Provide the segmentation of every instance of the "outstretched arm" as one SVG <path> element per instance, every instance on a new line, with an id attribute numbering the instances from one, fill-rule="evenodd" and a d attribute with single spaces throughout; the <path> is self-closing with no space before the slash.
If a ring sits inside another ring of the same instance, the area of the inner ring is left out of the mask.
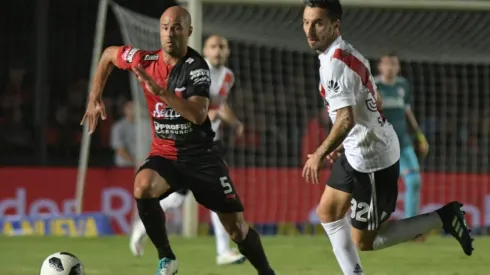
<path id="1" fill-rule="evenodd" d="M 119 47 L 109 47 L 104 51 L 100 60 L 97 66 L 96 72 L 94 78 L 89 95 L 89 99 L 87 104 L 86 111 L 82 119 L 80 124 L 82 125 L 88 122 L 88 130 L 90 134 L 94 132 L 97 126 L 98 121 L 100 116 L 104 120 L 106 117 L 105 108 L 104 104 L 102 100 L 102 92 L 105 86 L 107 80 L 115 64 L 117 64 L 117 58 Z"/>
<path id="2" fill-rule="evenodd" d="M 117 67 L 117 58 L 118 52 L 120 47 L 112 46 L 105 49 L 98 64 L 95 74 L 90 93 L 90 99 L 100 99 L 107 80 L 115 65 Z"/>

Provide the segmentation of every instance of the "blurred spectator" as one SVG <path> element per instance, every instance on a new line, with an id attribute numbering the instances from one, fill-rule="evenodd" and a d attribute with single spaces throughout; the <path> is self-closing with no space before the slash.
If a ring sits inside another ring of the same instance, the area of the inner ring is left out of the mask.
<path id="1" fill-rule="evenodd" d="M 3 131 L 0 131 L 0 140 L 4 143 L 16 146 L 28 146 L 31 142 L 31 125 L 29 116 L 32 116 L 32 101 L 31 103 L 32 92 L 26 80 L 26 70 L 23 63 L 19 61 L 13 61 L 9 69 L 6 84 L 0 96 L 0 127 Z"/>
<path id="2" fill-rule="evenodd" d="M 51 124 L 48 131 L 48 143 L 57 147 L 66 149 L 76 147 L 80 144 L 82 133 L 80 123 L 85 111 L 85 100 L 87 93 L 88 85 L 86 80 L 81 79 L 69 86 L 66 93 L 66 98 L 64 98 L 62 102 L 59 102 L 54 115 L 53 120 L 50 120 Z"/>
<path id="3" fill-rule="evenodd" d="M 120 117 L 124 114 L 119 115 L 119 110 L 124 109 L 121 105 L 117 104 L 115 100 L 107 97 L 102 99 L 104 103 L 106 112 L 106 120 L 100 120 L 98 126 L 97 134 L 99 138 L 99 143 L 98 145 L 102 148 L 111 148 L 110 142 L 110 138 L 112 129 L 111 129 L 116 117 Z M 116 108 L 118 112 L 114 112 Z"/>
<path id="4" fill-rule="evenodd" d="M 304 164 L 308 160 L 307 155 L 314 153 L 327 137 L 328 133 L 327 129 L 329 129 L 330 121 L 327 110 L 323 108 L 323 110 L 309 121 L 308 123 L 302 139 L 302 144 L 301 163 Z"/>
<path id="5" fill-rule="evenodd" d="M 135 162 L 136 152 L 136 130 L 134 109 L 134 105 L 132 101 L 127 101 L 123 108 L 124 113 L 124 117 L 117 121 L 113 126 L 111 132 L 111 146 L 115 153 L 114 157 L 115 165 L 119 167 L 124 167 L 133 166 Z"/>

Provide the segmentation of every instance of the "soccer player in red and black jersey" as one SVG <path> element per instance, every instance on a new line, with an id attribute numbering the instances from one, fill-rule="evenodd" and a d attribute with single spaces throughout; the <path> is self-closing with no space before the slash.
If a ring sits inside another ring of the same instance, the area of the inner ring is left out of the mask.
<path id="1" fill-rule="evenodd" d="M 197 201 L 204 206 L 217 213 L 223 225 L 241 252 L 262 275 L 275 274 L 268 262 L 257 232 L 249 227 L 243 216 L 243 206 L 229 176 L 228 169 L 221 158 L 213 140 L 215 135 L 208 117 L 210 81 L 210 73 L 208 65 L 199 53 L 187 46 L 192 30 L 190 15 L 185 9 L 175 6 L 166 10 L 160 18 L 160 32 L 162 49 L 157 51 L 145 51 L 127 46 L 121 47 L 110 47 L 105 50 L 99 63 L 85 114 L 82 123 L 87 122 L 90 133 L 94 131 L 99 117 L 105 119 L 105 112 L 101 97 L 102 91 L 113 66 L 134 72 L 143 86 L 153 127 L 153 141 L 150 155 L 137 172 L 134 182 L 134 193 L 139 214 L 149 237 L 158 251 L 159 261 L 156 275 L 176 274 L 178 269 L 176 258 L 169 244 L 165 226 L 165 215 L 160 206 L 159 201 L 175 191 L 186 188 L 192 191 Z"/>

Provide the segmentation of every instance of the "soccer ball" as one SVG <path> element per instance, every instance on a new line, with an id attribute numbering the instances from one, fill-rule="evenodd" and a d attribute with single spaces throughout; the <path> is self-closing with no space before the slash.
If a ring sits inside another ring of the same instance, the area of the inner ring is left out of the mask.
<path id="1" fill-rule="evenodd" d="M 47 257 L 44 261 L 41 267 L 40 271 L 40 275 L 84 275 L 84 269 L 82 264 L 78 258 L 72 254 L 67 252 L 57 252 Z"/>

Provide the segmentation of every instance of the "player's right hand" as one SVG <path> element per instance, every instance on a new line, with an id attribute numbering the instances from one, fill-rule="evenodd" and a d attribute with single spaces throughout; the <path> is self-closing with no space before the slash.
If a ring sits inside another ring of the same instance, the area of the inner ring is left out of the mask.
<path id="1" fill-rule="evenodd" d="M 89 99 L 89 101 L 87 105 L 86 111 L 81 121 L 80 125 L 83 125 L 84 123 L 88 123 L 88 128 L 89 134 L 92 134 L 95 130 L 100 116 L 104 121 L 106 119 L 106 115 L 105 106 L 103 102 L 100 98 L 95 98 L 97 99 Z"/>
<path id="2" fill-rule="evenodd" d="M 417 147 L 418 151 L 422 158 L 425 158 L 427 155 L 429 150 L 429 146 L 427 141 L 424 135 L 422 134 L 418 134 L 417 137 Z"/>
<path id="3" fill-rule="evenodd" d="M 318 154 L 314 153 L 313 154 L 309 154 L 307 155 L 308 159 L 303 169 L 302 175 L 306 180 L 307 184 L 311 180 L 313 184 L 317 184 L 319 183 L 319 179 L 320 169 L 323 161 L 321 157 Z"/>

